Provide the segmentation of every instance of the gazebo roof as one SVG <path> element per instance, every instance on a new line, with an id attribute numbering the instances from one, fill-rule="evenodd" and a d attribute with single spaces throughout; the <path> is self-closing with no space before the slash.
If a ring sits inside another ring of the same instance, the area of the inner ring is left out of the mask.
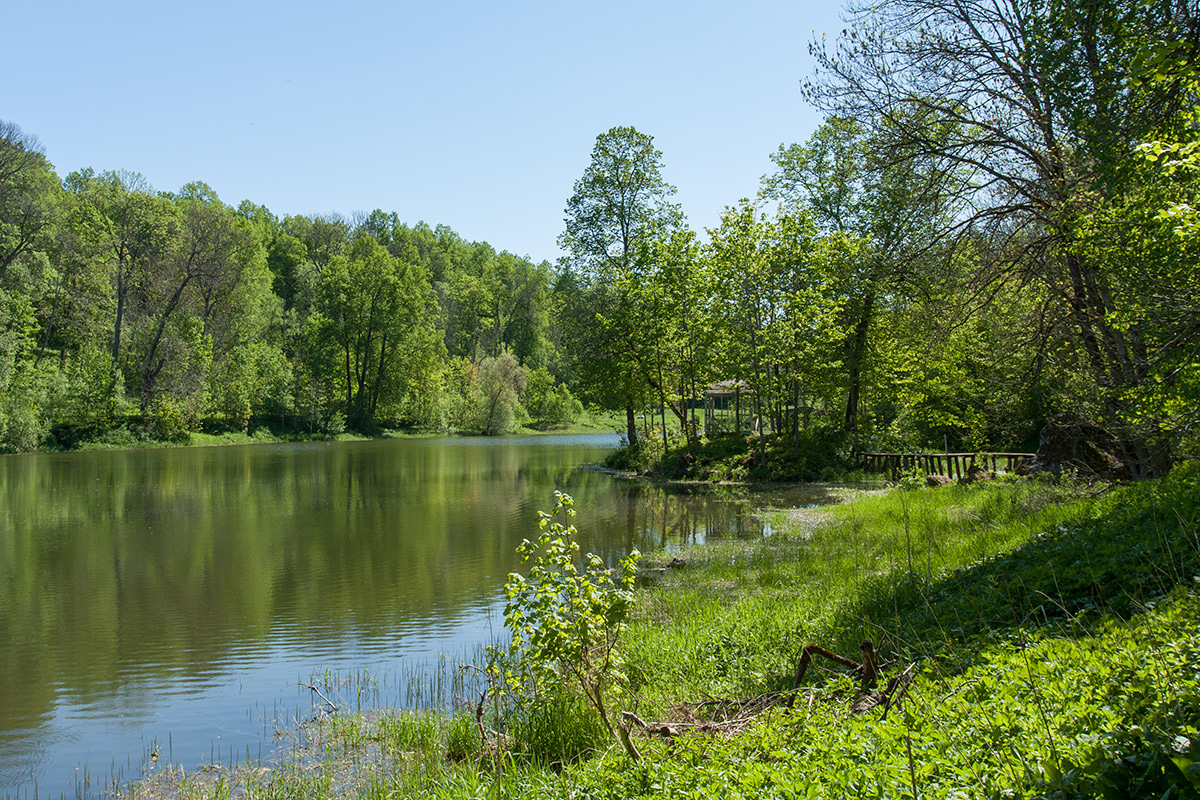
<path id="1" fill-rule="evenodd" d="M 737 379 L 727 379 L 710 385 L 704 392 L 705 395 L 711 397 L 731 397 L 740 394 L 753 394 L 754 390 L 748 388 L 744 381 Z"/>

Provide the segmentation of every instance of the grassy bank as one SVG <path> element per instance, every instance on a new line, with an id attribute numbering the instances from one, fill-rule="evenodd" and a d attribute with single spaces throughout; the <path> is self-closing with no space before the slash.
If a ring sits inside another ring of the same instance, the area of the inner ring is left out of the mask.
<path id="1" fill-rule="evenodd" d="M 614 451 L 605 462 L 608 467 L 663 479 L 756 484 L 762 483 L 817 482 L 843 481 L 856 473 L 851 440 L 842 430 L 812 429 L 793 435 L 767 434 L 763 435 L 702 437 L 690 442 L 679 436 L 664 441 L 656 436 L 644 436 L 636 446 L 625 446 Z"/>
<path id="2" fill-rule="evenodd" d="M 375 439 L 419 438 L 480 435 L 472 432 L 449 432 L 432 429 L 409 428 L 401 429 L 382 429 L 370 435 L 352 431 L 345 431 L 336 435 L 270 425 L 255 426 L 245 431 L 219 428 L 181 433 L 171 437 L 162 437 L 134 420 L 126 424 L 96 433 L 72 432 L 48 443 L 45 449 L 49 451 L 76 450 L 123 450 L 144 448 L 189 447 L 321 441 L 363 441 Z M 621 422 L 610 412 L 586 412 L 569 425 L 548 428 L 517 427 L 507 435 L 530 436 L 565 434 L 613 433 L 621 429 Z"/>
<path id="3" fill-rule="evenodd" d="M 623 644 L 628 685 L 621 705 L 649 723 L 650 731 L 635 736 L 640 764 L 609 740 L 582 705 L 567 700 L 540 717 L 509 718 L 503 737 L 483 745 L 471 706 L 452 714 L 394 711 L 330 716 L 302 728 L 294 745 L 268 768 L 165 775 L 138 790 L 145 796 L 224 797 L 243 793 L 257 797 L 812 797 L 1194 797 L 1200 789 L 1200 497 L 1194 466 L 1163 480 L 1104 491 L 1062 483 L 1030 482 L 864 493 L 837 507 L 774 512 L 769 538 L 721 541 L 677 554 L 674 567 L 649 570 Z M 885 701 L 872 707 L 847 668 L 815 661 L 799 690 L 791 691 L 797 658 L 808 641 L 854 659 L 864 638 L 879 648 Z"/>

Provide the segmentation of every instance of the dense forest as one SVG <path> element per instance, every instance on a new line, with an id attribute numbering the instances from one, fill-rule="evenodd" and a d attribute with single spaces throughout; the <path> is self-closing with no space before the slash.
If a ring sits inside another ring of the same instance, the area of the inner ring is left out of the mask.
<path id="1" fill-rule="evenodd" d="M 1200 267 L 1197 16 L 1189 3 L 1002 5 L 897 0 L 882 10 L 848 8 L 853 25 L 833 42 L 812 45 L 820 70 L 803 84 L 805 97 L 828 115 L 808 140 L 780 146 L 758 197 L 733 202 L 712 231 L 689 229 L 651 135 L 617 126 L 597 137 L 590 164 L 566 201 L 561 263 L 538 263 L 381 211 L 355 216 L 278 216 L 248 201 L 229 207 L 203 182 L 158 192 L 136 173 L 85 170 L 58 177 L 35 137 L 10 121 L 0 128 L 0 446 L 9 451 L 71 446 L 123 431 L 167 440 L 204 427 L 246 430 L 261 427 L 317 434 L 399 428 L 500 433 L 518 423 L 563 426 L 588 405 L 621 413 L 630 444 L 659 450 L 695 445 L 706 432 L 705 393 L 718 384 L 736 397 L 738 424 L 797 456 L 818 439 L 849 449 L 1030 449 L 1045 421 L 1063 412 L 1096 421 L 1117 436 L 1130 475 L 1157 475 L 1195 445 L 1200 394 Z"/>
<path id="2" fill-rule="evenodd" d="M 446 227 L 408 226 L 380 210 L 353 220 L 331 215 L 279 217 L 249 201 L 231 208 L 203 183 L 190 183 L 176 192 L 155 191 L 138 173 L 83 170 L 58 179 L 33 136 L 4 122 L 0 147 L 0 438 L 8 451 L 113 437 L 114 430 L 167 441 L 204 427 L 242 430 L 265 425 L 304 434 L 329 435 L 349 429 L 370 433 L 384 426 L 500 433 L 519 421 L 559 426 L 580 412 L 580 403 L 552 376 L 551 267 L 465 240 Z"/>

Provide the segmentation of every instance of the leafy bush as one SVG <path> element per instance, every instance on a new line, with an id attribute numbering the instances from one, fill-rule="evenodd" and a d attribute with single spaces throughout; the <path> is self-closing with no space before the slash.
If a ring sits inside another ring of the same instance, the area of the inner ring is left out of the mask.
<path id="1" fill-rule="evenodd" d="M 186 407 L 180 399 L 167 395 L 160 395 L 154 399 L 149 410 L 147 422 L 147 430 L 153 438 L 164 441 L 186 441 L 191 427 Z"/>
<path id="2" fill-rule="evenodd" d="M 661 447 L 642 439 L 635 444 L 614 449 L 604 460 L 604 465 L 612 469 L 627 470 L 638 472 L 649 470 L 654 466 L 661 455 Z"/>
<path id="3" fill-rule="evenodd" d="M 571 425 L 583 412 L 582 403 L 574 397 L 565 384 L 555 385 L 553 377 L 544 367 L 529 371 L 523 403 L 533 421 L 541 428 L 546 429 Z"/>
<path id="4" fill-rule="evenodd" d="M 525 540 L 517 549 L 523 563 L 531 564 L 528 577 L 512 572 L 506 582 L 505 620 L 512 637 L 507 653 L 491 648 L 493 675 L 516 696 L 519 709 L 517 720 L 526 727 L 526 740 L 544 739 L 543 726 L 561 721 L 565 730 L 584 733 L 581 740 L 588 741 L 586 714 L 581 714 L 575 699 L 581 696 L 611 735 L 618 735 L 610 703 L 621 690 L 623 660 L 617 648 L 630 606 L 640 553 L 635 549 L 620 561 L 616 578 L 597 555 L 588 554 L 577 564 L 578 547 L 575 525 L 563 525 L 556 517 L 574 517 L 573 498 L 556 490 L 556 507 L 551 513 L 539 512 L 540 535 L 536 541 Z M 559 740 L 551 744 L 560 750 L 567 746 Z"/>

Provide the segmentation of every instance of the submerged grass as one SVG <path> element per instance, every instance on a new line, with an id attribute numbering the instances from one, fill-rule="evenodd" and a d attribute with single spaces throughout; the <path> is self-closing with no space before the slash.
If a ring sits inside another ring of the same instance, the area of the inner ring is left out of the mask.
<path id="1" fill-rule="evenodd" d="M 685 566 L 650 572 L 624 645 L 629 682 L 626 706 L 645 720 L 679 721 L 681 704 L 790 691 L 797 656 L 809 640 L 853 658 L 862 639 L 873 639 L 882 656 L 885 678 L 907 675 L 889 706 L 855 714 L 856 685 L 843 669 L 811 669 L 792 709 L 777 706 L 730 734 L 639 737 L 642 761 L 635 765 L 617 748 L 601 748 L 582 758 L 555 759 L 528 742 L 586 732 L 587 714 L 561 714 L 540 721 L 540 730 L 484 740 L 470 707 L 442 713 L 392 711 L 329 717 L 309 725 L 302 742 L 267 773 L 246 767 L 233 776 L 192 774 L 138 790 L 148 794 L 188 797 L 643 797 L 1197 797 L 1200 784 L 1200 495 L 1195 465 L 1162 480 L 1103 491 L 1063 482 L 1019 482 L 861 494 L 836 507 L 772 512 L 771 537 L 717 541 L 678 554 Z"/>

